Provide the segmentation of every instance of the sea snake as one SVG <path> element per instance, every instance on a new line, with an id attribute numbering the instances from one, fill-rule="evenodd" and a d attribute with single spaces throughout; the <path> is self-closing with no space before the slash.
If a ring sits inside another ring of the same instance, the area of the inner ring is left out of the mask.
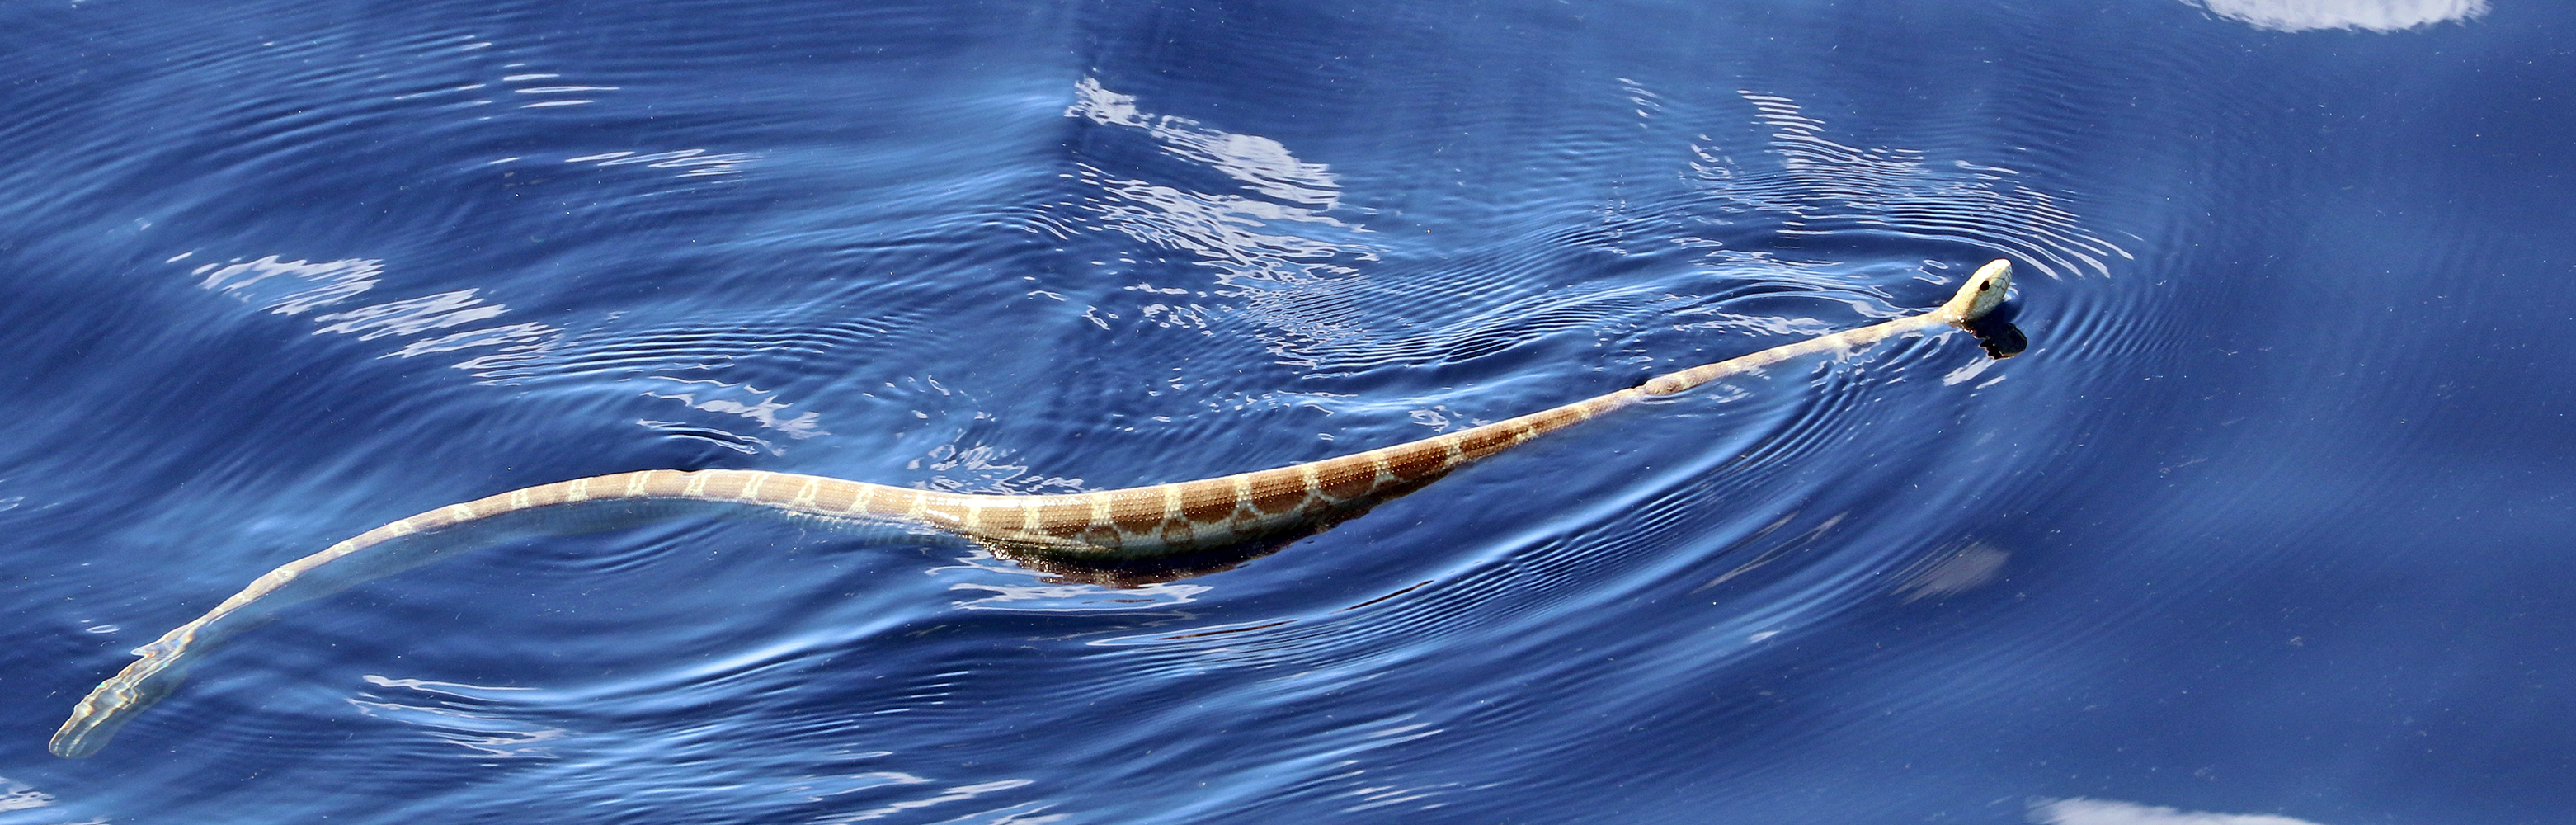
<path id="1" fill-rule="evenodd" d="M 274 569 L 208 612 L 134 651 L 141 657 L 85 696 L 48 744 L 52 754 L 75 759 L 97 753 L 122 726 L 176 687 L 186 668 L 223 638 L 272 618 L 280 608 L 513 536 L 566 534 L 649 522 L 683 511 L 709 508 L 823 520 L 861 534 L 958 537 L 1025 564 L 1108 564 L 1205 552 L 1306 536 L 1512 446 L 1611 411 L 1809 354 L 1846 353 L 1888 338 L 1947 324 L 1966 326 L 2002 303 L 2010 283 L 2010 262 L 1996 259 L 1977 270 L 1948 302 L 1933 310 L 1654 377 L 1639 386 L 1505 420 L 1407 443 L 1304 464 L 1198 480 L 1106 491 L 1053 495 L 988 495 L 944 493 L 801 474 L 747 470 L 646 470 L 589 477 L 520 489 L 399 519 Z"/>

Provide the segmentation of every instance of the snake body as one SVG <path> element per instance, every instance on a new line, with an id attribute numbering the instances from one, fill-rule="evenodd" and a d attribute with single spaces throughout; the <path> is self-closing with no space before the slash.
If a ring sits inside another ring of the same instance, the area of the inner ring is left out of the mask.
<path id="1" fill-rule="evenodd" d="M 1495 453 L 1600 415 L 1809 354 L 1852 351 L 1885 339 L 1946 324 L 1965 325 L 1992 311 L 2009 289 L 2011 266 L 1998 259 L 1979 269 L 1939 308 L 1655 377 L 1641 385 L 1530 414 L 1398 445 L 1302 464 L 1198 480 L 1057 496 L 954 494 L 802 474 L 746 470 L 646 470 L 576 479 L 520 489 L 399 519 L 278 567 L 206 613 L 135 651 L 141 657 L 82 698 L 48 746 L 58 756 L 77 758 L 97 753 L 122 726 L 176 687 L 188 666 L 222 638 L 271 619 L 280 608 L 513 536 L 563 534 L 644 523 L 689 510 L 735 511 L 823 520 L 853 532 L 963 538 L 1003 556 L 1035 565 L 1113 564 L 1299 537 L 1330 526 Z"/>

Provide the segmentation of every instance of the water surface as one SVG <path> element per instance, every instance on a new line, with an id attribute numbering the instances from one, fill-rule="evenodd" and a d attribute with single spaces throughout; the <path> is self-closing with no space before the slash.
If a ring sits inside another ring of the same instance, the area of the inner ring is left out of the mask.
<path id="1" fill-rule="evenodd" d="M 2548 823 L 2576 816 L 2569 484 L 2570 156 L 2571 18 L 2550 3 L 1557 3 L 185 4 L 92 0 L 11 6 L 2 14 L 0 336 L 10 354 L 0 486 L 10 644 L 0 656 L 0 822 L 1925 822 L 2170 823 L 2195 811 L 2313 823 Z M 238 640 L 95 759 L 55 760 L 42 745 L 74 700 L 142 645 L 279 564 L 408 513 L 536 483 L 643 468 L 749 467 L 970 492 L 1070 492 L 1203 477 L 1381 447 L 1629 386 L 1651 375 L 1924 309 L 1988 258 L 2016 260 L 2023 356 L 1998 362 L 1954 332 L 1722 383 L 1523 447 L 1316 537 L 1223 571 L 1127 589 L 1070 581 L 948 546 L 868 547 L 797 525 L 697 521 L 496 547 L 308 605 Z"/>

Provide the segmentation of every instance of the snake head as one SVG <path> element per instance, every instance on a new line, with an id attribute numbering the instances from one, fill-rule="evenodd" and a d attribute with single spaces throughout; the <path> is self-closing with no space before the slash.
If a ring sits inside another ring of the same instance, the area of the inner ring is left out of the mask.
<path id="1" fill-rule="evenodd" d="M 1964 324 L 1986 315 L 2005 300 L 2011 281 L 2011 265 L 2008 260 L 1998 259 L 1985 264 L 1969 277 L 1952 299 L 1939 310 L 1943 319 L 1953 324 Z"/>

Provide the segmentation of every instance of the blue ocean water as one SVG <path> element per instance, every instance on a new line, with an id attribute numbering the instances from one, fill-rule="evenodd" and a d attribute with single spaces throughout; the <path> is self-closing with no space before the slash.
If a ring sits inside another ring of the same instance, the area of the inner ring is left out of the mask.
<path id="1" fill-rule="evenodd" d="M 2042 822 L 2051 825 L 2549 823 L 2576 820 L 2576 608 L 2570 451 L 2576 11 L 2531 0 L 2167 0 L 1915 2 L 324 3 L 57 0 L 0 7 L 0 331 L 10 437 L 1 441 L 0 823 Z M 873 547 L 798 525 L 692 520 L 480 550 L 299 607 L 229 644 L 95 758 L 55 759 L 43 744 L 75 700 L 143 645 L 278 565 L 403 515 L 537 483 L 652 467 L 770 469 L 969 492 L 1071 492 L 1219 475 L 1384 446 L 1630 386 L 1651 375 L 1924 309 L 1988 258 L 2014 259 L 2025 354 L 1998 362 L 1954 332 L 1726 382 L 1520 447 L 1326 532 L 1224 570 L 1125 588 L 1082 582 L 944 545 Z"/>

